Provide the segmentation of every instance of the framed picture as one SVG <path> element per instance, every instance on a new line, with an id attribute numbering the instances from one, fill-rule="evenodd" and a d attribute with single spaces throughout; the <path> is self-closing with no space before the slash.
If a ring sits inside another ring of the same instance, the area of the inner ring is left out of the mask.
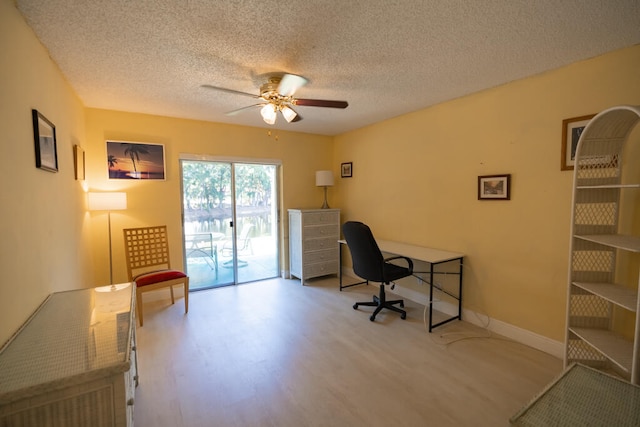
<path id="1" fill-rule="evenodd" d="M 590 120 L 596 114 L 591 114 L 583 116 L 566 119 L 562 121 L 562 141 L 561 164 L 561 170 L 574 170 L 575 157 L 578 141 L 584 129 Z"/>
<path id="2" fill-rule="evenodd" d="M 83 149 L 78 145 L 74 145 L 74 163 L 75 179 L 80 181 L 85 180 L 85 153 Z"/>
<path id="3" fill-rule="evenodd" d="M 510 182 L 511 174 L 503 174 L 501 175 L 496 175 L 478 176 L 478 200 L 510 200 Z"/>
<path id="4" fill-rule="evenodd" d="M 352 177 L 352 168 L 353 170 L 352 162 L 347 162 L 345 163 L 341 163 L 341 177 L 343 178 L 347 178 Z"/>
<path id="5" fill-rule="evenodd" d="M 107 162 L 109 179 L 165 180 L 165 166 L 164 145 L 158 144 L 130 142 L 114 141 L 107 141 Z"/>
<path id="6" fill-rule="evenodd" d="M 34 132 L 35 153 L 36 161 L 36 167 L 51 172 L 58 172 L 58 164 L 55 126 L 38 111 L 34 109 L 32 111 L 32 117 Z"/>

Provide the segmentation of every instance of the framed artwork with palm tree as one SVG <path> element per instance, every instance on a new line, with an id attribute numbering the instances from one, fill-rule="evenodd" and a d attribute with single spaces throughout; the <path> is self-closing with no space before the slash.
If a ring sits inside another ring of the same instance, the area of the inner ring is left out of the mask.
<path id="1" fill-rule="evenodd" d="M 165 180 L 165 166 L 164 145 L 159 144 L 119 141 L 107 141 L 107 162 L 109 178 L 113 179 Z"/>

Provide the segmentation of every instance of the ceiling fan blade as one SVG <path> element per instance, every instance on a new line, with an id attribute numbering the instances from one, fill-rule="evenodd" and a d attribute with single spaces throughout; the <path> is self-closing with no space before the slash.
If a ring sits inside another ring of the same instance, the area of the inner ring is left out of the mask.
<path id="1" fill-rule="evenodd" d="M 280 82 L 277 90 L 280 95 L 285 96 L 291 96 L 300 88 L 308 83 L 307 79 L 301 76 L 290 74 L 284 74 Z"/>
<path id="2" fill-rule="evenodd" d="M 291 102 L 295 105 L 304 106 L 326 107 L 333 108 L 338 108 L 343 109 L 348 107 L 348 102 L 344 101 L 327 100 L 305 99 L 296 99 Z"/>
<path id="3" fill-rule="evenodd" d="M 254 107 L 261 107 L 267 104 L 263 103 L 260 103 L 262 104 L 254 104 L 249 106 L 238 108 L 240 109 L 233 110 L 226 113 L 224 114 L 228 116 L 233 116 L 238 114 L 239 113 L 244 111 L 245 110 L 250 109 Z"/>
<path id="4" fill-rule="evenodd" d="M 219 87 L 205 84 L 206 85 L 201 85 L 201 87 L 225 92 L 235 94 L 247 96 L 254 98 L 260 98 L 260 97 L 254 94 L 250 94 L 245 92 L 237 91 L 236 90 Z"/>

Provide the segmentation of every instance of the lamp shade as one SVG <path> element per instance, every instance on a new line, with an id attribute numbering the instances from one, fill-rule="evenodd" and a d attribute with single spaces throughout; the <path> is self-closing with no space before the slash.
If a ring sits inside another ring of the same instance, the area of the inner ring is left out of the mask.
<path id="1" fill-rule="evenodd" d="M 125 192 L 88 192 L 88 206 L 90 211 L 102 211 L 123 210 L 127 208 L 127 198 Z"/>
<path id="2" fill-rule="evenodd" d="M 333 186 L 334 184 L 334 179 L 332 171 L 328 170 L 323 170 L 325 171 L 316 171 L 316 186 Z"/>
<path id="3" fill-rule="evenodd" d="M 276 107 L 273 103 L 269 103 L 265 105 L 264 105 L 261 110 L 261 114 L 265 123 L 272 125 L 275 123 L 277 115 L 276 114 Z"/>

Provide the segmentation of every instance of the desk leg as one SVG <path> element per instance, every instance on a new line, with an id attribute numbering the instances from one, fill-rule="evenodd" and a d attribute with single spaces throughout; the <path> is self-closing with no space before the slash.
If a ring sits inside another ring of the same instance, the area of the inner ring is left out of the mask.
<path id="1" fill-rule="evenodd" d="M 429 279 L 430 288 L 429 297 L 429 315 L 428 332 L 431 333 L 433 328 L 433 310 L 434 276 L 434 264 L 430 264 Z"/>
<path id="2" fill-rule="evenodd" d="M 462 321 L 462 315 L 461 317 L 462 309 L 462 294 L 463 272 L 463 257 L 458 260 L 460 261 L 459 266 L 459 288 L 458 309 L 458 319 Z"/>
<path id="3" fill-rule="evenodd" d="M 342 263 L 342 258 L 343 244 L 339 242 L 339 274 L 338 272 L 339 278 L 339 283 L 340 291 L 341 291 L 345 288 L 346 288 L 362 284 L 367 284 L 368 286 L 368 281 L 363 281 L 347 285 L 343 285 Z"/>
<path id="4" fill-rule="evenodd" d="M 459 261 L 459 273 L 449 273 L 452 274 L 457 274 L 459 278 L 459 292 L 457 296 L 451 294 L 447 294 L 458 300 L 458 313 L 454 316 L 446 319 L 435 324 L 432 323 L 433 319 L 432 315 L 433 305 L 433 289 L 434 283 L 433 279 L 434 275 L 434 264 L 431 264 L 430 277 L 429 313 L 429 333 L 434 328 L 439 326 L 450 322 L 457 319 L 462 321 L 462 282 L 463 262 L 463 258 L 458 258 L 458 259 L 446 261 L 446 262 Z M 447 273 L 438 273 L 441 274 L 449 274 Z"/>
<path id="5" fill-rule="evenodd" d="M 341 292 L 343 287 L 342 284 L 342 247 L 343 245 L 339 243 L 339 280 L 340 290 Z"/>

